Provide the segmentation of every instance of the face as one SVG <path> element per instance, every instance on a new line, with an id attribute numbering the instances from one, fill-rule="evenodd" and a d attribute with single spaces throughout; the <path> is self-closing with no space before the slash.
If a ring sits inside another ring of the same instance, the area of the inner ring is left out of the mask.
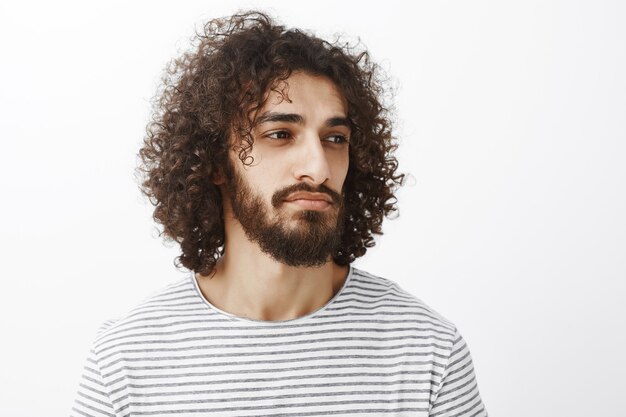
<path id="1" fill-rule="evenodd" d="M 345 100 L 330 78 L 294 72 L 279 88 L 286 97 L 272 91 L 264 107 L 257 112 L 257 122 L 253 130 L 254 143 L 250 154 L 254 163 L 245 167 L 238 158 L 236 150 L 232 152 L 223 190 L 230 204 L 233 217 L 240 223 L 248 239 L 257 243 L 261 250 L 280 262 L 292 266 L 319 266 L 329 261 L 329 255 L 340 245 L 344 213 L 343 186 L 348 171 L 350 130 Z"/>

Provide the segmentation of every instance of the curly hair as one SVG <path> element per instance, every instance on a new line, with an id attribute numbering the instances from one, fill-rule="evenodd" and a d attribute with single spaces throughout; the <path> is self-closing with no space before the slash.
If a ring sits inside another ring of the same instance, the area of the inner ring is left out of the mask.
<path id="1" fill-rule="evenodd" d="M 276 91 L 278 85 L 296 71 L 325 76 L 333 81 L 346 99 L 351 130 L 349 150 L 349 167 L 344 186 L 345 212 L 341 245 L 332 255 L 335 264 L 346 265 L 364 255 L 367 248 L 375 246 L 373 234 L 382 235 L 382 218 L 397 210 L 394 192 L 403 182 L 405 174 L 397 174 L 398 163 L 393 154 L 397 147 L 391 128 L 392 124 L 389 110 L 383 106 L 384 90 L 380 75 L 380 67 L 371 61 L 366 50 L 356 53 L 351 45 L 326 41 L 298 29 L 288 29 L 275 23 L 267 14 L 257 11 L 250 11 L 208 21 L 195 35 L 192 50 L 171 61 L 165 72 L 162 85 L 155 97 L 152 117 L 146 129 L 147 134 L 138 155 L 140 163 L 137 169 L 140 179 L 140 189 L 155 207 L 152 218 L 164 227 L 160 234 L 180 244 L 182 254 L 174 260 L 177 267 L 182 266 L 206 276 L 211 274 L 223 252 L 225 239 L 222 199 L 219 190 L 212 180 L 220 169 L 227 169 L 229 138 L 233 132 L 238 133 L 239 158 L 243 164 L 251 162 L 248 154 L 253 145 L 252 129 L 255 122 L 254 112 L 264 105 L 269 91 Z"/>

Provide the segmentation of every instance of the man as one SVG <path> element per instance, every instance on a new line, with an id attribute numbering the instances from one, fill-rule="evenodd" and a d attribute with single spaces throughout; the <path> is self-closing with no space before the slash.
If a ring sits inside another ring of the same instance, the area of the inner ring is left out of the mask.
<path id="1" fill-rule="evenodd" d="M 180 264 L 191 271 L 189 276 L 157 293 L 122 318 L 104 324 L 93 345 L 73 409 L 74 416 L 335 416 L 488 416 L 479 394 L 469 349 L 454 325 L 393 282 L 350 266 L 374 244 L 372 234 L 381 234 L 382 217 L 394 211 L 394 191 L 404 177 L 397 173 L 391 124 L 379 100 L 382 88 L 366 53 L 356 54 L 297 30 L 285 30 L 263 13 L 251 12 L 208 22 L 195 50 L 173 62 L 141 153 L 142 189 L 155 205 L 154 218 L 164 226 L 164 233 L 181 244 Z"/>

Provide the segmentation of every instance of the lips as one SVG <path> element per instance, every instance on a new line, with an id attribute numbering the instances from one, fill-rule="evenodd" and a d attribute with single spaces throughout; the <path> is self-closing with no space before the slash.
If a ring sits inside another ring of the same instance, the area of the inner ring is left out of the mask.
<path id="1" fill-rule="evenodd" d="M 319 201 L 328 203 L 332 205 L 332 198 L 326 194 L 322 193 L 298 192 L 297 192 L 288 196 L 285 200 L 292 202 L 298 200 Z"/>

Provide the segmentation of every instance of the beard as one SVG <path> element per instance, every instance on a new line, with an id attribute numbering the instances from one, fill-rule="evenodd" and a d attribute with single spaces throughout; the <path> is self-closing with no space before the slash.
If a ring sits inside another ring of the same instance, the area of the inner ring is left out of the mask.
<path id="1" fill-rule="evenodd" d="M 300 183 L 281 189 L 273 194 L 270 208 L 263 200 L 261 196 L 256 194 L 232 165 L 228 170 L 226 185 L 234 217 L 239 221 L 248 239 L 257 243 L 262 251 L 277 261 L 293 267 L 319 267 L 328 262 L 329 256 L 336 252 L 340 246 L 343 229 L 345 206 L 343 196 L 324 185 L 315 188 L 305 183 Z M 302 210 L 293 211 L 283 207 L 287 203 L 284 198 L 296 191 L 317 192 L 324 193 L 332 197 L 332 206 L 325 211 L 310 210 Z"/>

